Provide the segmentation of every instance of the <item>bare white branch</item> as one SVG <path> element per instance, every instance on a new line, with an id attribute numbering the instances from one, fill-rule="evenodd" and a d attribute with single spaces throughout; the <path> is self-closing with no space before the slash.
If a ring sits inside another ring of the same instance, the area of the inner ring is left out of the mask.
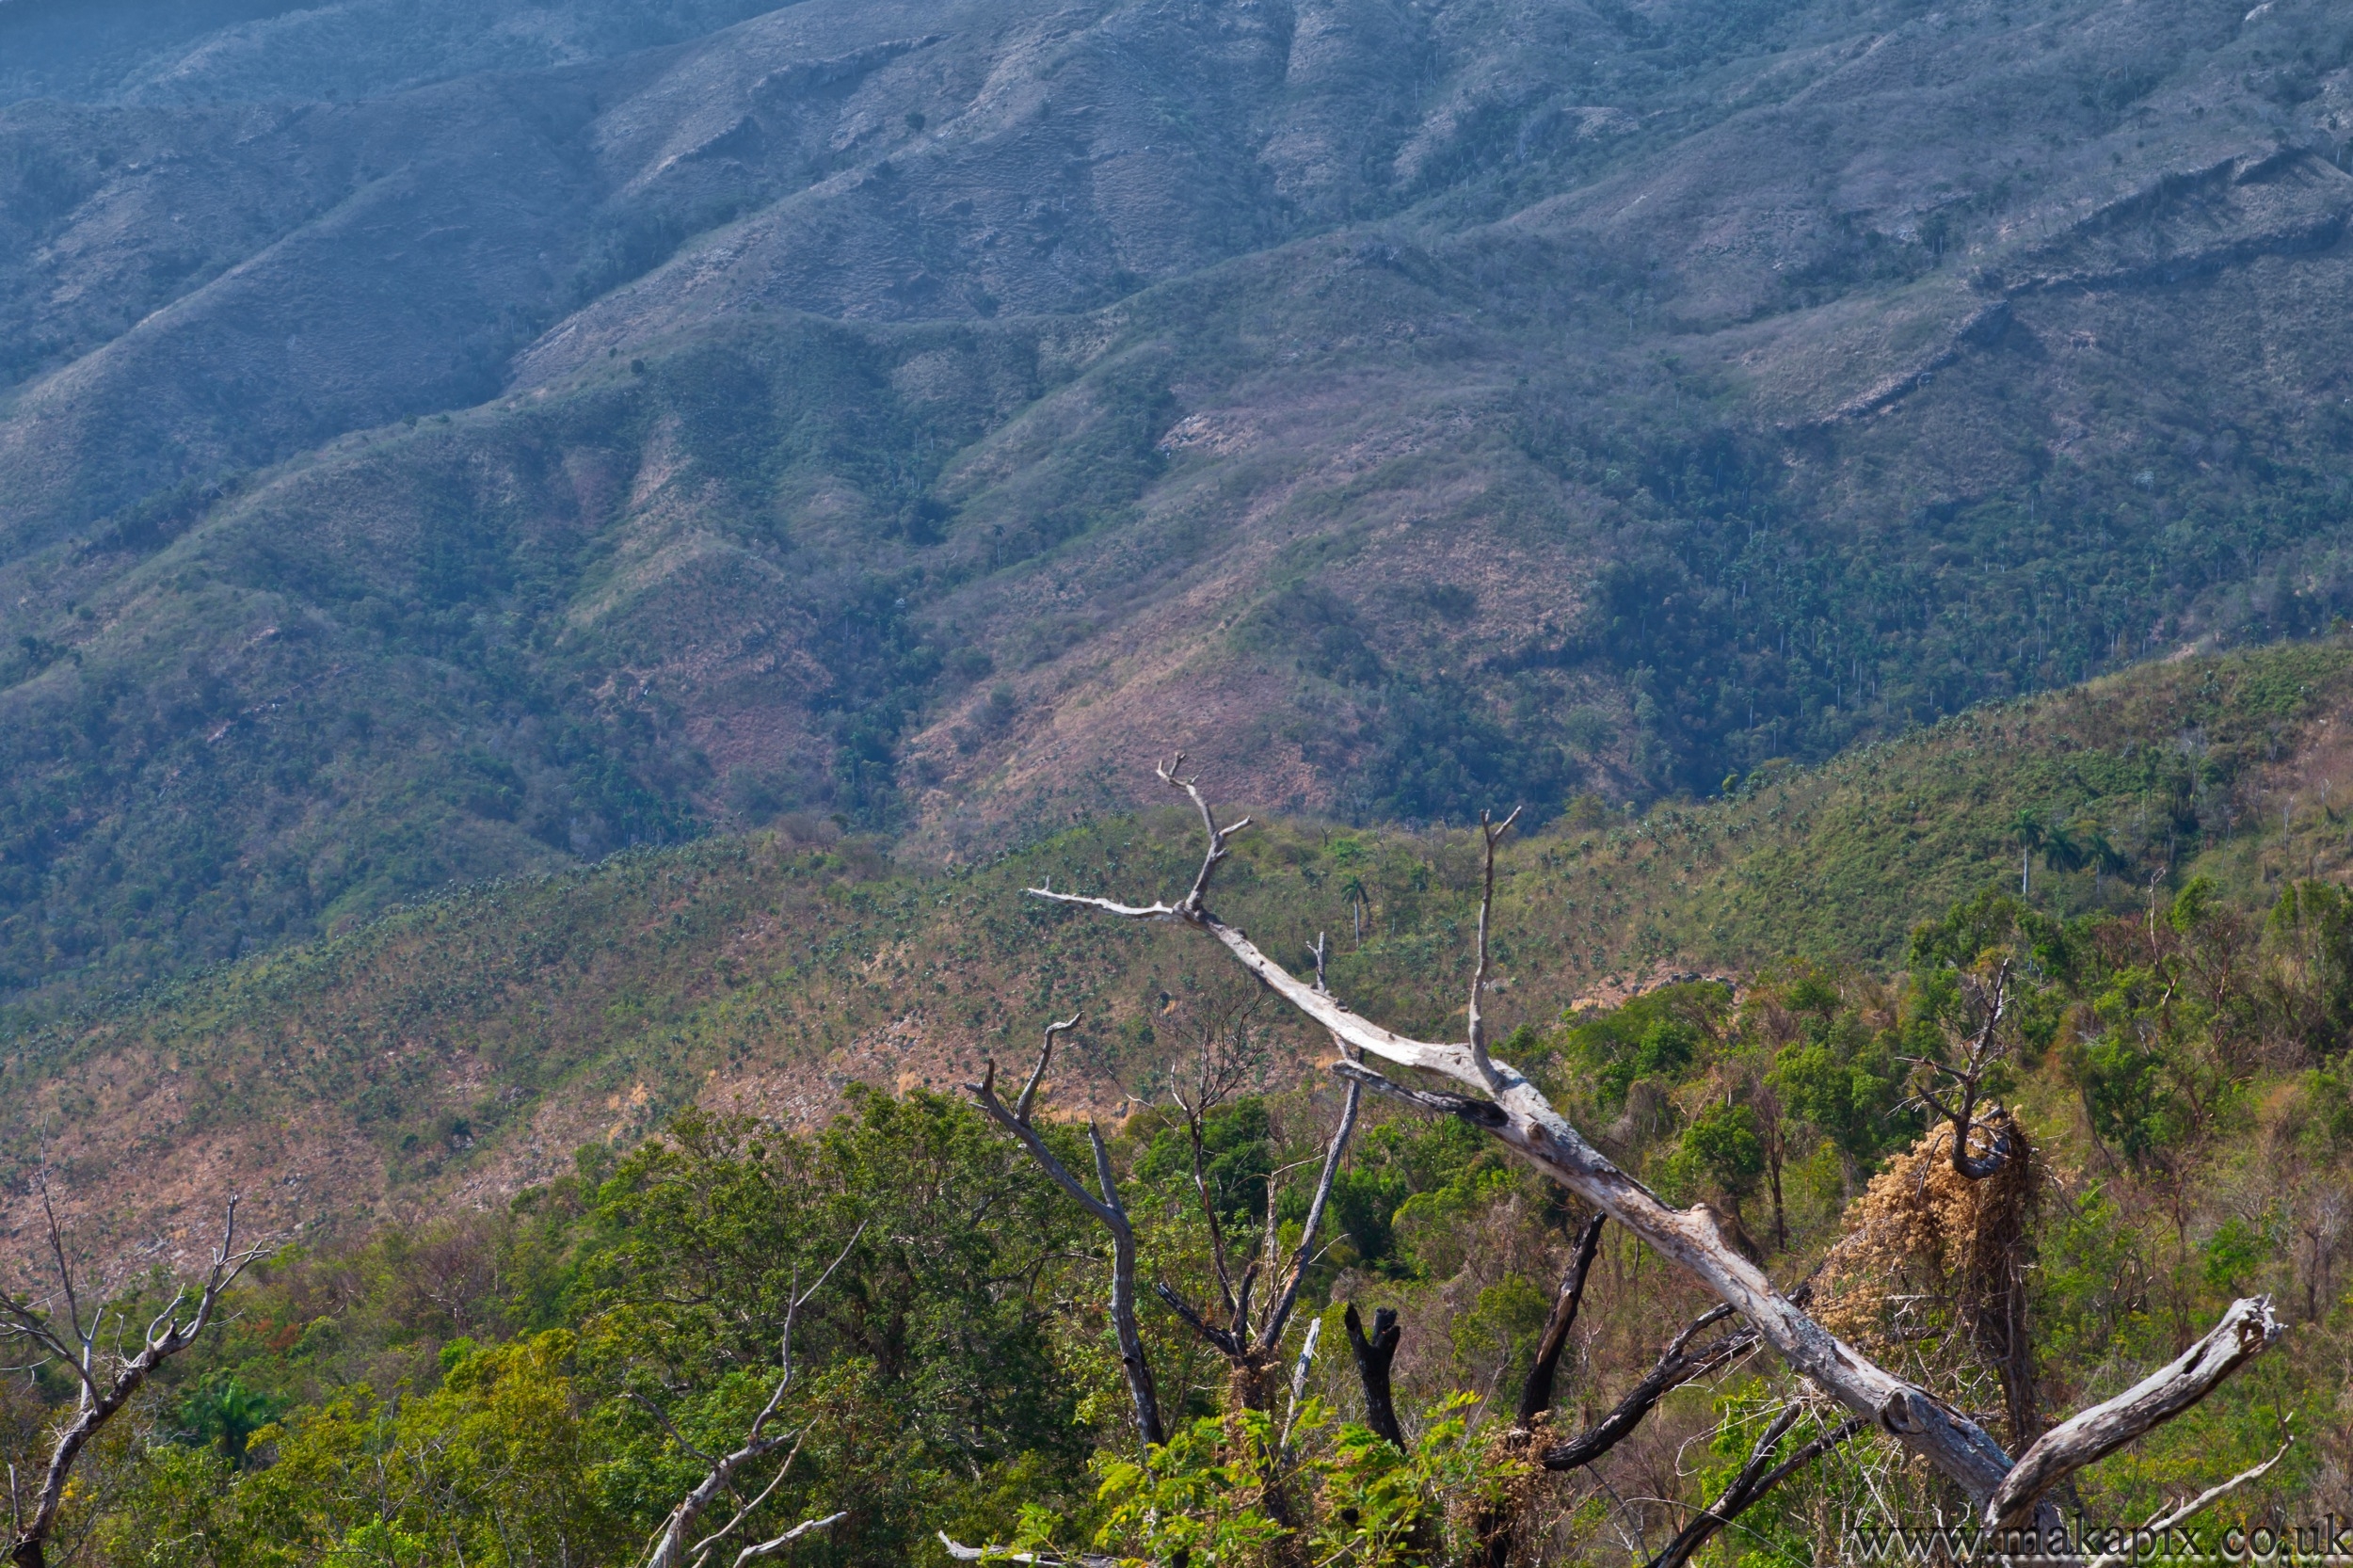
<path id="1" fill-rule="evenodd" d="M 1494 823 L 1491 812 L 1481 811 L 1481 823 L 1483 858 L 1482 889 L 1477 925 L 1476 958 L 1467 1011 L 1467 1038 L 1472 1063 L 1483 1086 L 1492 1094 L 1499 1091 L 1500 1081 L 1488 1054 L 1481 1003 L 1489 962 L 1489 931 L 1494 892 L 1496 848 L 1515 823 L 1521 808 L 1516 808 L 1499 824 Z"/>
<path id="2" fill-rule="evenodd" d="M 788 1304 L 780 1337 L 779 1375 L 766 1402 L 750 1424 L 742 1445 L 710 1464 L 706 1477 L 687 1493 L 666 1519 L 649 1549 L 646 1568 L 681 1568 L 691 1560 L 698 1563 L 709 1550 L 738 1529 L 774 1492 L 798 1455 L 802 1434 L 767 1432 L 793 1381 L 792 1338 L 800 1312 L 850 1256 L 867 1227 L 863 1222 L 807 1291 L 796 1288 Z M 776 1474 L 752 1502 L 740 1507 L 728 1522 L 690 1548 L 686 1544 L 701 1516 L 724 1491 L 730 1494 L 734 1478 L 746 1467 L 790 1444 L 791 1448 Z M 824 1528 L 844 1515 L 838 1513 L 824 1520 L 807 1522 L 775 1541 L 751 1548 L 736 1560 L 739 1564 L 775 1551 L 812 1529 Z M 683 1450 L 702 1458 L 658 1409 L 653 1413 Z"/>
<path id="3" fill-rule="evenodd" d="M 1335 1068 L 1349 1080 L 1479 1122 L 1510 1148 L 1625 1228 L 1737 1312 L 1790 1368 L 1859 1416 L 1897 1439 L 1962 1489 L 1990 1523 L 2059 1520 L 2043 1495 L 2058 1479 L 2192 1404 L 2278 1335 L 2266 1302 L 2240 1302 L 2199 1348 L 2126 1395 L 2052 1430 L 2016 1465 L 1994 1439 L 1964 1415 L 1842 1342 L 1771 1285 L 1760 1269 L 1728 1243 L 1704 1207 L 1674 1209 L 1595 1149 L 1522 1074 L 1489 1056 L 1476 1013 L 1468 1042 L 1457 1045 L 1414 1040 L 1358 1016 L 1320 987 L 1292 975 L 1205 904 L 1209 879 L 1234 828 L 1220 829 L 1195 781 L 1176 776 L 1180 760 L 1160 770 L 1164 780 L 1192 797 L 1210 840 L 1200 871 L 1183 902 L 1140 907 L 1034 888 L 1034 895 L 1130 918 L 1176 919 L 1211 936 L 1249 973 L 1353 1051 L 1451 1080 L 1487 1096 L 1483 1101 L 1407 1089 L 1349 1061 Z M 1502 827 L 1481 819 L 1488 854 L 1478 973 L 1483 984 L 1485 916 L 1492 901 L 1493 848 Z"/>
<path id="4" fill-rule="evenodd" d="M 2239 1368 L 2267 1349 L 2283 1333 L 2267 1295 L 2237 1300 L 2210 1332 L 2180 1355 L 2130 1388 L 2057 1424 L 2029 1448 L 1984 1502 L 1984 1524 L 1993 1530 L 2020 1529 L 2032 1520 L 2036 1504 L 2061 1480 L 2105 1457 L 2196 1405 Z"/>
<path id="5" fill-rule="evenodd" d="M 1320 1337 L 1322 1320 L 1320 1317 L 1310 1320 L 1293 1367 L 1289 1389 L 1289 1401 L 1276 1450 L 1278 1456 L 1288 1455 L 1291 1436 L 1305 1393 L 1306 1384 Z"/>
<path id="6" fill-rule="evenodd" d="M 1332 1137 L 1288 1273 L 1260 1334 L 1261 1353 L 1270 1353 L 1279 1344 L 1307 1270 L 1315 1255 L 1315 1242 L 1344 1152 L 1358 1119 L 1363 1086 L 1352 1081 L 1347 1090 L 1339 1123 Z M 1270 1238 L 1274 1233 L 1272 1213 L 1269 1222 Z"/>
<path id="7" fill-rule="evenodd" d="M 805 1521 L 772 1540 L 747 1546 L 741 1551 L 735 1560 L 735 1568 L 744 1568 L 744 1565 L 773 1554 L 813 1531 L 827 1528 L 848 1515 L 846 1511 L 840 1511 L 827 1516 Z"/>
<path id="8" fill-rule="evenodd" d="M 219 1242 L 200 1283 L 182 1287 L 141 1333 L 136 1352 L 127 1351 L 128 1324 L 103 1279 L 88 1301 L 75 1278 L 43 1171 L 35 1177 L 44 1214 L 46 1244 L 59 1285 L 50 1302 L 64 1304 L 63 1321 L 41 1303 L 11 1296 L 0 1297 L 0 1340 L 17 1340 L 73 1367 L 80 1384 L 73 1416 L 56 1432 L 43 1481 L 28 1515 L 23 1506 L 11 1468 L 12 1539 L 8 1558 L 21 1568 L 44 1568 L 46 1553 L 76 1462 L 103 1426 L 124 1407 L 163 1363 L 193 1344 L 215 1319 L 222 1297 L 247 1269 L 268 1253 L 269 1245 L 237 1246 L 237 1198 L 229 1200 Z"/>
<path id="9" fill-rule="evenodd" d="M 970 1546 L 956 1542 L 940 1530 L 937 1537 L 950 1557 L 961 1562 L 989 1561 L 1025 1564 L 1034 1568 L 1117 1568 L 1120 1560 L 1112 1557 L 1083 1553 L 1064 1555 L 1017 1552 L 1000 1547 Z"/>
<path id="10" fill-rule="evenodd" d="M 2153 1517 L 2136 1534 L 2153 1534 L 2160 1539 L 2234 1490 L 2262 1478 L 2276 1465 L 2293 1445 L 2292 1437 L 2269 1459 L 2236 1475 Z M 2114 1568 L 2136 1561 L 2137 1553 L 2129 1549 L 2095 1558 L 2086 1568 Z"/>

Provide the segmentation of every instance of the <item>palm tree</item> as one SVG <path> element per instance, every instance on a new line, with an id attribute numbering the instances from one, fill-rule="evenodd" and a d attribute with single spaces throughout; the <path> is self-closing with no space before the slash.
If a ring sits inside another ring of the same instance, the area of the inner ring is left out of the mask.
<path id="1" fill-rule="evenodd" d="M 1352 872 L 1341 885 L 1340 890 L 1351 904 L 1355 946 L 1360 949 L 1362 944 L 1365 911 L 1369 901 L 1369 893 L 1361 874 Z"/>
<path id="2" fill-rule="evenodd" d="M 242 1468 L 248 1461 L 250 1437 L 279 1416 L 279 1401 L 267 1395 L 248 1389 L 233 1377 L 218 1384 L 207 1382 L 184 1400 L 181 1410 L 185 1440 L 214 1448 L 223 1458 Z"/>

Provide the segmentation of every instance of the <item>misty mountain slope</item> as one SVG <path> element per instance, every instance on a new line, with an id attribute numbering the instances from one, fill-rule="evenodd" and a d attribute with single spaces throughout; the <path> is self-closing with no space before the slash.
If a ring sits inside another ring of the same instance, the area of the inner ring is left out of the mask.
<path id="1" fill-rule="evenodd" d="M 314 181 L 328 189 L 264 216 L 288 220 L 264 245 L 208 278 L 200 263 L 187 287 L 104 343 L 19 390 L 0 435 L 0 470 L 8 473 L 10 500 L 0 519 L 19 551 L 180 481 L 261 468 L 330 436 L 407 414 L 474 402 L 495 391 L 520 312 L 546 308 L 559 282 L 546 250 L 585 204 L 588 178 L 554 131 L 585 119 L 590 104 L 580 91 L 488 96 L 431 89 L 396 129 L 368 109 L 289 114 L 253 138 L 277 143 L 268 155 L 300 179 L 318 148 L 342 165 Z M 104 213 L 108 234 L 88 236 L 77 223 L 38 248 L 17 292 L 33 302 L 35 337 L 51 328 L 41 306 L 87 279 L 91 255 L 182 228 L 152 200 L 128 222 Z M 157 266 L 152 253 L 125 258 L 125 271 Z M 390 140 L 402 144 L 397 166 L 383 158 Z M 172 187 L 161 206 L 191 194 Z M 313 130 L 313 118 L 343 122 Z"/>
<path id="2" fill-rule="evenodd" d="M 36 97 L 89 103 L 201 104 L 360 99 L 485 71 L 521 71 L 578 64 L 684 40 L 772 8 L 764 0 L 574 0 L 565 4 L 459 4 L 447 0 L 9 0 L 0 31 L 0 103 Z"/>
<path id="3" fill-rule="evenodd" d="M 2192 641 L 2315 631 L 2344 610 L 2353 441 L 2345 400 L 2350 24 L 2327 5 L 1865 6 L 845 5 L 811 0 L 706 31 L 681 8 L 652 47 L 590 42 L 534 66 L 428 82 L 392 65 L 356 103 L 25 99 L 0 110 L 0 306 L 12 325 L 0 430 L 0 964 L 14 996 L 106 986 L 319 929 L 448 880 L 544 867 L 707 829 L 834 816 L 954 858 L 1142 797 L 1158 749 L 1227 759 L 1242 798 L 1358 820 L 1454 820 L 1491 802 L 1651 798 Z M 484 37 L 529 37 L 550 13 L 488 6 L 485 30 L 420 11 L 376 36 L 383 57 L 466 62 Z M 248 16 L 170 55 L 190 68 L 261 36 Z M 361 27 L 357 5 L 269 23 Z"/>

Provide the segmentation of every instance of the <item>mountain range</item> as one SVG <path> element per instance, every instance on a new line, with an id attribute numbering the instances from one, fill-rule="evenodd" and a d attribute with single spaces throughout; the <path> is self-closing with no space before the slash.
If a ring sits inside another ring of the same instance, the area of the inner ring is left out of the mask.
<path id="1" fill-rule="evenodd" d="M 805 846 L 849 829 L 913 863 L 960 866 L 1152 798 L 1151 760 L 1177 749 L 1218 763 L 1229 798 L 1335 823 L 1435 824 L 1525 801 L 1532 817 L 1684 798 L 2157 653 L 2325 630 L 2351 599 L 2353 13 L 2321 0 L 1137 0 L 336 3 L 0 3 L 0 986 L 16 1019 L 351 923 L 456 881 L 570 869 L 622 849 L 760 826 Z"/>

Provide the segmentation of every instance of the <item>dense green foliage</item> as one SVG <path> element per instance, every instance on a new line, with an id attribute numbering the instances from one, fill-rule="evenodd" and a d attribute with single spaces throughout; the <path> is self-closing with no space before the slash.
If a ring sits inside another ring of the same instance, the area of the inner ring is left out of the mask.
<path id="1" fill-rule="evenodd" d="M 1172 1000 L 1189 1008 L 1207 982 L 1181 933 L 1072 921 L 1020 895 L 1041 881 L 1143 896 L 1182 887 L 1197 854 L 1187 816 L 1166 812 L 1080 825 L 991 865 L 942 877 L 894 869 L 869 839 L 812 847 L 765 834 L 620 856 L 588 872 L 481 887 L 309 947 L 257 959 L 15 1044 L 0 1072 L 42 1110 L 0 1130 L 0 1152 L 20 1175 L 33 1168 L 45 1116 L 152 1157 L 224 1128 L 273 1126 L 332 1140 L 344 1160 L 305 1163 L 316 1220 L 516 1168 L 516 1179 L 546 1179 L 574 1138 L 644 1132 L 720 1084 L 744 1083 L 776 1114 L 829 1099 L 847 1080 L 944 1090 L 1024 1049 L 1039 1012 L 1082 1010 L 1099 1025 L 1074 1068 L 1099 1107 L 1124 1093 L 1157 1093 Z M 2269 906 L 2283 883 L 2346 865 L 2343 810 L 2325 787 L 2349 665 L 2344 645 L 2325 641 L 2152 666 L 2071 692 L 1985 709 L 1815 770 L 1764 769 L 1719 801 L 1630 816 L 1582 800 L 1548 828 L 1507 842 L 1499 887 L 1499 1017 L 1540 1023 L 1593 989 L 1697 967 L 1765 968 L 1786 957 L 1900 964 L 1913 925 L 2019 867 L 2024 817 L 2037 824 L 2030 886 L 2037 906 L 2066 914 L 2139 908 L 2150 875 L 2175 888 L 2203 873 L 2233 903 Z M 1334 986 L 1369 1013 L 1417 1031 L 1446 1030 L 1462 983 L 1478 863 L 1464 834 L 1366 833 L 1279 822 L 1243 836 L 1222 876 L 1227 908 L 1282 953 L 1329 935 Z M 1856 1148 L 1894 1095 L 1892 1064 L 1865 1065 L 1872 1083 L 1819 1064 L 1790 1067 L 1791 1088 Z M 567 1141 L 508 1167 L 552 1113 Z M 2061 852 L 2062 843 L 2103 841 L 2127 864 Z"/>

